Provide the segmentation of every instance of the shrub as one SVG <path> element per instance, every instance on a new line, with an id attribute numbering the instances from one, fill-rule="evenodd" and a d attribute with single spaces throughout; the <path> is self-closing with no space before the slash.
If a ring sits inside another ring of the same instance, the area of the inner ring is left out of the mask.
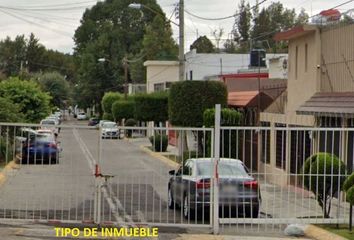
<path id="1" fill-rule="evenodd" d="M 346 167 L 342 161 L 340 161 L 338 157 L 332 154 L 328 153 L 318 153 L 309 157 L 305 162 L 303 166 L 304 184 L 306 188 L 314 193 L 317 201 L 323 210 L 324 217 L 329 218 L 330 216 L 331 204 L 331 200 L 337 193 L 343 185 L 345 178 L 346 171 Z M 338 184 L 340 188 L 338 190 Z"/>
<path id="2" fill-rule="evenodd" d="M 7 143 L 7 139 L 4 137 L 0 137 L 0 162 L 9 162 L 13 160 L 13 149 L 10 143 Z"/>
<path id="3" fill-rule="evenodd" d="M 122 99 L 123 98 L 121 94 L 117 92 L 106 92 L 103 97 L 101 102 L 103 111 L 106 113 L 112 114 L 112 107 L 113 103 L 117 101 Z"/>
<path id="4" fill-rule="evenodd" d="M 135 96 L 135 101 L 136 119 L 139 121 L 143 121 L 147 122 L 150 121 L 159 122 L 163 122 L 168 120 L 168 93 L 166 92 L 155 92 L 157 93 L 144 94 L 140 94 Z"/>
<path id="5" fill-rule="evenodd" d="M 348 176 L 343 185 L 343 189 L 347 194 L 346 198 L 349 203 L 353 205 L 354 205 L 354 173 L 353 173 L 349 176 Z"/>
<path id="6" fill-rule="evenodd" d="M 236 153 L 236 147 L 238 143 L 239 139 L 236 137 L 242 137 L 237 135 L 237 130 L 230 130 L 224 129 L 220 137 L 220 142 L 223 144 L 220 144 L 220 153 L 224 153 L 222 157 L 229 158 L 237 158 Z M 242 113 L 239 112 L 233 109 L 227 108 L 223 108 L 221 111 L 221 126 L 239 126 L 242 121 Z M 215 123 L 215 108 L 211 108 L 206 110 L 203 115 L 204 126 L 209 127 L 213 127 Z M 209 133 L 206 137 L 207 141 L 207 153 L 210 154 L 211 150 L 211 137 Z"/>
<path id="7" fill-rule="evenodd" d="M 166 135 L 162 135 L 158 134 L 154 136 L 151 136 L 149 139 L 152 145 L 153 150 L 157 152 L 166 152 L 168 145 L 168 136 Z"/>
<path id="8" fill-rule="evenodd" d="M 136 126 L 137 123 L 135 119 L 129 118 L 131 119 L 127 119 L 125 122 L 125 126 L 130 127 Z M 127 136 L 128 138 L 132 137 L 133 130 L 129 129 L 128 131 L 127 129 Z"/>
<path id="9" fill-rule="evenodd" d="M 127 100 L 121 100 L 114 102 L 112 106 L 112 110 L 113 118 L 117 121 L 121 121 L 119 120 L 133 118 L 135 114 L 135 105 L 133 101 Z"/>
<path id="10" fill-rule="evenodd" d="M 209 108 L 213 108 L 217 104 L 221 104 L 224 108 L 227 104 L 227 91 L 226 87 L 222 82 L 214 81 L 183 81 L 172 84 L 170 91 L 169 98 L 169 119 L 173 125 L 178 126 L 195 127 L 199 127 L 203 126 L 203 115 L 205 110 Z"/>
<path id="11" fill-rule="evenodd" d="M 114 120 L 112 114 L 108 113 L 105 112 L 102 117 L 102 120 L 106 120 L 113 121 Z"/>
<path id="12" fill-rule="evenodd" d="M 17 105 L 19 112 L 23 114 L 25 122 L 38 123 L 42 119 L 48 116 L 50 112 L 50 101 L 51 97 L 47 93 L 43 92 L 37 84 L 31 81 L 23 81 L 16 78 L 11 78 L 7 80 L 0 83 L 0 97 L 2 97 L 11 100 L 11 102 Z"/>

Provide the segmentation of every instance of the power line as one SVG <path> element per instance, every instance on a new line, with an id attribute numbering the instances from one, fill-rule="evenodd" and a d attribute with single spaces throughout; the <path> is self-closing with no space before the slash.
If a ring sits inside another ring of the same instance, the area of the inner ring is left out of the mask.
<path id="1" fill-rule="evenodd" d="M 30 5 L 24 6 L 26 5 L 16 6 L 11 6 L 9 7 L 22 8 L 30 9 L 33 8 L 45 8 L 50 7 L 48 8 L 54 7 L 69 6 L 74 5 L 78 5 L 90 3 L 97 3 L 97 1 L 96 1 L 90 0 L 92 1 L 87 1 L 75 2 L 63 4 L 54 4 L 38 5 Z"/>
<path id="2" fill-rule="evenodd" d="M 223 20 L 227 19 L 234 18 L 239 15 L 241 14 L 239 13 L 237 13 L 229 16 L 217 18 L 208 18 L 199 16 L 190 12 L 186 9 L 185 8 L 185 12 L 194 17 L 202 20 L 207 20 L 214 21 Z M 264 0 L 262 1 L 250 8 L 250 10 L 252 10 L 259 6 L 260 5 L 267 1 L 268 0 Z"/>

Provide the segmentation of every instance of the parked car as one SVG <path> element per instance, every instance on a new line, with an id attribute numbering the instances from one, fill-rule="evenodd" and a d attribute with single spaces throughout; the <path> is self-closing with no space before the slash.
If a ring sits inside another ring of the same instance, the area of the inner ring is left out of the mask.
<path id="1" fill-rule="evenodd" d="M 52 118 L 48 118 L 46 119 L 45 119 L 40 122 L 41 128 L 42 129 L 48 129 L 52 131 L 53 131 L 53 132 L 55 136 L 59 136 L 58 135 L 60 131 L 60 128 L 58 126 L 59 122 L 55 120 L 57 119 Z"/>
<path id="2" fill-rule="evenodd" d="M 107 122 L 103 122 L 102 125 L 101 130 L 102 138 L 108 138 L 115 139 L 119 138 L 119 130 L 117 124 L 115 122 L 105 121 Z"/>
<path id="3" fill-rule="evenodd" d="M 99 124 L 100 120 L 97 118 L 90 118 L 88 124 L 88 126 L 95 126 Z"/>
<path id="4" fill-rule="evenodd" d="M 85 113 L 83 112 L 79 112 L 77 115 L 77 120 L 86 120 L 86 118 L 87 118 Z"/>
<path id="5" fill-rule="evenodd" d="M 22 164 L 27 163 L 38 163 L 49 164 L 49 163 L 53 164 L 58 163 L 59 159 L 59 149 L 56 140 L 53 135 L 45 134 L 34 134 L 36 135 L 30 134 L 22 143 L 21 160 Z"/>
<path id="6" fill-rule="evenodd" d="M 184 166 L 179 168 L 177 172 L 173 170 L 168 173 L 171 175 L 168 185 L 168 205 L 170 209 L 175 209 L 177 205 L 182 208 L 184 217 L 188 219 L 194 216 L 194 214 L 201 214 L 206 209 L 210 208 L 210 189 L 211 179 L 213 175 L 214 163 L 211 158 L 197 158 L 195 159 L 189 159 L 185 162 Z M 261 200 L 261 196 L 258 182 L 249 174 L 247 169 L 240 160 L 221 158 L 218 165 L 219 185 L 219 206 L 225 211 L 219 211 L 222 213 L 236 213 L 248 217 L 258 218 L 259 210 Z"/>

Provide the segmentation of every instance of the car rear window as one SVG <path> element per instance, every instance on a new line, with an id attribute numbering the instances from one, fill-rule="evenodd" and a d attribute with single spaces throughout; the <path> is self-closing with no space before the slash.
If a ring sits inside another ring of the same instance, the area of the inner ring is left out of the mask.
<path id="1" fill-rule="evenodd" d="M 218 172 L 219 176 L 232 176 L 243 177 L 247 177 L 249 176 L 246 170 L 243 165 L 238 162 L 226 161 L 225 162 L 221 161 L 220 160 L 218 167 Z M 211 176 L 213 175 L 214 163 L 213 163 L 209 161 L 202 162 L 204 161 L 201 161 L 197 163 L 197 172 L 199 176 Z"/>
<path id="2" fill-rule="evenodd" d="M 44 134 L 38 134 L 30 136 L 31 139 L 29 140 L 33 141 L 48 142 L 53 142 L 54 140 L 53 136 L 52 135 Z"/>
<path id="3" fill-rule="evenodd" d="M 105 128 L 115 128 L 117 126 L 116 123 L 104 122 L 106 123 L 103 123 L 102 127 Z"/>

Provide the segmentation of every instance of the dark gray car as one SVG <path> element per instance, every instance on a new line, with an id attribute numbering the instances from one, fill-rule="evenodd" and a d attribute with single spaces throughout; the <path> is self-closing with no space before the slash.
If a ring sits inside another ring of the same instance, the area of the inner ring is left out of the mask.
<path id="1" fill-rule="evenodd" d="M 185 162 L 184 166 L 179 168 L 177 171 L 173 170 L 168 173 L 171 175 L 168 185 L 168 204 L 170 209 L 182 208 L 184 217 L 188 219 L 197 215 L 201 215 L 210 208 L 211 180 L 213 175 L 214 163 L 212 159 L 208 158 L 198 158 L 196 159 L 189 159 Z M 234 215 L 257 218 L 258 216 L 261 199 L 258 183 L 248 172 L 248 170 L 240 160 L 221 158 L 218 166 L 219 184 L 219 205 L 221 217 L 228 215 Z"/>

